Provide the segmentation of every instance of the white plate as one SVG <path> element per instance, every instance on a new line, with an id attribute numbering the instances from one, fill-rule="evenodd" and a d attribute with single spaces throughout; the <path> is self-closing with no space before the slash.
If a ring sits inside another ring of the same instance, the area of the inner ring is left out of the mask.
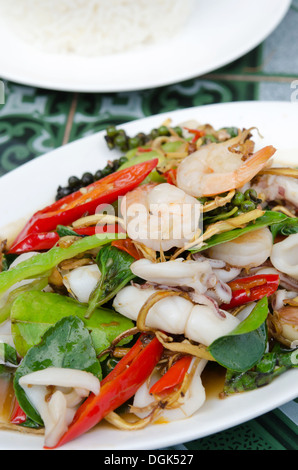
<path id="1" fill-rule="evenodd" d="M 127 450 L 157 449 L 197 439 L 232 427 L 272 410 L 297 397 L 298 393 L 298 370 L 291 370 L 278 378 L 270 385 L 261 389 L 230 397 L 224 400 L 214 398 L 207 401 L 199 411 L 192 418 L 168 424 L 153 425 L 137 432 L 125 432 L 113 429 L 103 423 L 82 437 L 66 445 L 64 449 L 84 449 Z M 85 170 L 94 171 L 104 166 L 106 161 L 111 158 L 111 152 L 107 150 L 104 140 L 104 131 L 59 148 L 18 168 L 0 179 L 0 206 L 1 222 L 3 226 L 31 213 L 53 200 L 57 186 L 66 182 L 70 174 L 82 175 Z M 203 123 L 211 123 L 216 128 L 227 126 L 251 127 L 256 125 L 263 136 L 262 140 L 255 131 L 255 140 L 258 148 L 270 144 L 277 148 L 276 160 L 297 165 L 298 159 L 298 104 L 282 102 L 238 102 L 234 103 L 196 107 L 134 121 L 123 126 L 131 136 L 140 131 L 148 131 L 162 123 L 166 118 L 171 117 L 174 125 L 190 119 L 196 119 Z M 0 449 L 42 449 L 43 437 L 0 431 Z M 1 237 L 7 229 L 0 230 Z"/>
<path id="2" fill-rule="evenodd" d="M 264 40 L 277 26 L 288 10 L 291 0 L 252 0 L 248 3 L 244 0 L 213 0 L 209 2 L 202 0 L 196 0 L 197 6 L 185 28 L 172 39 L 162 44 L 144 47 L 136 51 L 95 58 L 41 53 L 38 49 L 24 44 L 8 29 L 4 19 L 0 19 L 0 77 L 19 83 L 57 90 L 84 92 L 113 92 L 152 88 L 186 80 L 209 72 L 230 63 L 250 51 Z"/>

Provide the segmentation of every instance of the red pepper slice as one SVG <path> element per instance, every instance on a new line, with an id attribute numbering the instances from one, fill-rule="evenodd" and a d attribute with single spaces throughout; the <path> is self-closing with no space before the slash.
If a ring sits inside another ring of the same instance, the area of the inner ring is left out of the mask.
<path id="1" fill-rule="evenodd" d="M 80 190 L 70 195 L 65 197 L 51 205 L 35 213 L 28 222 L 16 239 L 14 243 L 15 244 L 22 240 L 30 233 L 48 232 L 56 229 L 57 225 L 63 225 L 67 226 L 85 214 L 94 214 L 99 205 L 110 204 L 117 200 L 117 198 L 124 195 L 139 185 L 156 166 L 158 163 L 158 159 L 153 159 L 138 164 L 111 174 L 92 184 L 86 187 L 83 192 Z"/>
<path id="2" fill-rule="evenodd" d="M 173 364 L 165 374 L 150 388 L 149 393 L 151 394 L 160 395 L 166 393 L 171 393 L 172 389 L 176 387 L 182 383 L 187 372 L 189 368 L 192 358 L 191 356 L 184 356 Z"/>
<path id="3" fill-rule="evenodd" d="M 131 349 L 117 365 L 113 370 L 101 383 L 101 389 L 99 395 L 91 394 L 78 410 L 73 420 L 68 429 L 54 448 L 57 448 L 78 437 L 89 430 L 97 424 L 109 413 L 117 408 L 124 403 L 135 394 L 138 389 L 147 379 L 160 359 L 163 352 L 163 347 L 156 337 L 147 344 L 144 343 L 143 337 L 140 337 Z"/>
<path id="4" fill-rule="evenodd" d="M 139 153 L 148 153 L 152 151 L 152 148 L 144 147 L 138 147 L 137 150 Z"/>
<path id="5" fill-rule="evenodd" d="M 266 296 L 270 296 L 277 290 L 279 283 L 279 274 L 262 274 L 249 277 L 239 279 L 228 283 L 232 290 L 232 298 L 229 304 L 222 304 L 220 307 L 227 310 L 250 302 L 258 300 Z"/>
<path id="6" fill-rule="evenodd" d="M 9 249 L 8 254 L 19 254 L 27 252 L 38 251 L 45 251 L 53 248 L 60 238 L 57 232 L 43 232 L 39 233 L 32 233 L 30 234 L 18 243 L 13 244 Z M 85 228 L 72 229 L 76 234 L 84 236 L 89 236 L 93 235 L 97 233 L 125 233 L 125 231 L 118 225 L 103 226 L 83 227 Z"/>
<path id="7" fill-rule="evenodd" d="M 131 239 L 127 238 L 128 239 L 123 239 L 112 241 L 111 245 L 130 254 L 131 256 L 137 260 L 143 258 L 143 255 L 139 252 Z"/>
<path id="8" fill-rule="evenodd" d="M 13 244 L 7 253 L 12 254 L 19 254 L 27 252 L 38 251 L 43 251 L 48 250 L 54 246 L 59 240 L 59 235 L 55 232 L 48 232 L 44 233 L 34 233 L 30 234 L 18 243 Z"/>
<path id="9" fill-rule="evenodd" d="M 24 412 L 20 406 L 17 400 L 15 398 L 14 408 L 10 417 L 10 423 L 19 425 L 25 422 L 27 418 L 26 414 Z"/>
<path id="10" fill-rule="evenodd" d="M 162 175 L 166 178 L 168 184 L 176 185 L 177 175 L 177 169 L 171 169 L 169 170 Z"/>
<path id="11" fill-rule="evenodd" d="M 204 136 L 205 135 L 205 131 L 196 129 L 192 129 L 184 127 L 190 133 L 194 134 L 194 136 L 191 142 L 194 143 L 196 143 L 198 139 Z"/>

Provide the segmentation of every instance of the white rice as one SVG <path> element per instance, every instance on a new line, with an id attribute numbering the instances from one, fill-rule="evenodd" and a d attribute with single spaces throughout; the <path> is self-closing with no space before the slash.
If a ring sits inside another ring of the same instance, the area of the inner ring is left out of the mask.
<path id="1" fill-rule="evenodd" d="M 9 26 L 24 41 L 49 53 L 76 54 L 86 56 L 96 56 L 117 53 L 133 49 L 148 44 L 155 44 L 170 38 L 183 28 L 191 12 L 192 0 L 11 0 L 0 0 L 0 14 Z"/>

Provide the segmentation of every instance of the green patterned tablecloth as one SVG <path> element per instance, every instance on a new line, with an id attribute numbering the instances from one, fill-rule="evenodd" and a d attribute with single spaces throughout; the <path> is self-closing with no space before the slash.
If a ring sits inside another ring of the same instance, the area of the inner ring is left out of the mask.
<path id="1" fill-rule="evenodd" d="M 4 82 L 5 94 L 5 104 L 0 104 L 0 176 L 37 157 L 68 142 L 73 141 L 103 129 L 110 123 L 119 124 L 159 113 L 183 108 L 216 103 L 247 100 L 274 100 L 291 101 L 297 95 L 298 81 L 298 0 L 294 0 L 288 13 L 276 30 L 258 47 L 233 63 L 210 74 L 183 82 L 155 89 L 133 92 L 98 94 L 81 94 L 50 91 L 23 86 L 15 83 Z M 256 419 L 223 432 L 178 446 L 172 449 L 209 450 L 298 450 L 298 398 L 285 405 Z"/>

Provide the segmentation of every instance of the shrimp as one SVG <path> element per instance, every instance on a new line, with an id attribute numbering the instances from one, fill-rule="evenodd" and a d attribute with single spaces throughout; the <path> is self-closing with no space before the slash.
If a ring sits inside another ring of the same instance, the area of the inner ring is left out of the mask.
<path id="1" fill-rule="evenodd" d="M 274 154 L 276 150 L 273 146 L 267 146 L 250 156 L 244 161 L 242 152 L 231 151 L 234 139 L 220 143 L 212 143 L 204 146 L 184 159 L 178 167 L 177 174 L 177 186 L 191 196 L 198 197 L 212 196 L 226 192 L 231 190 L 240 188 L 250 181 L 254 176 L 262 170 L 269 160 Z"/>
<path id="2" fill-rule="evenodd" d="M 128 193 L 123 199 L 121 205 L 121 212 L 125 221 L 127 234 L 133 240 L 141 242 L 146 246 L 156 251 L 167 251 L 174 247 L 182 247 L 196 235 L 199 227 L 202 206 L 198 200 L 188 195 L 182 190 L 173 185 L 166 183 L 156 185 L 154 184 L 143 185 Z"/>
<path id="3" fill-rule="evenodd" d="M 272 235 L 269 229 L 267 227 L 259 229 L 243 235 L 231 241 L 214 246 L 208 250 L 208 254 L 212 257 L 223 260 L 231 266 L 241 268 L 253 268 L 261 265 L 270 257 L 273 247 L 273 242 Z"/>
<path id="4" fill-rule="evenodd" d="M 146 326 L 164 331 L 171 334 L 183 335 L 190 340 L 208 346 L 216 339 L 229 333 L 239 324 L 239 320 L 229 312 L 223 311 L 219 316 L 210 305 L 206 301 L 206 305 L 198 304 L 177 295 L 166 297 L 156 302 L 149 310 L 146 320 Z M 143 289 L 131 285 L 123 288 L 115 297 L 113 303 L 113 308 L 119 313 L 137 322 L 138 315 L 145 303 L 157 290 L 151 287 Z"/>
<path id="5" fill-rule="evenodd" d="M 272 302 L 273 314 L 268 317 L 269 320 L 270 332 L 272 336 L 287 347 L 297 347 L 298 343 L 298 296 L 297 292 L 284 289 L 280 289 L 274 294 Z"/>

